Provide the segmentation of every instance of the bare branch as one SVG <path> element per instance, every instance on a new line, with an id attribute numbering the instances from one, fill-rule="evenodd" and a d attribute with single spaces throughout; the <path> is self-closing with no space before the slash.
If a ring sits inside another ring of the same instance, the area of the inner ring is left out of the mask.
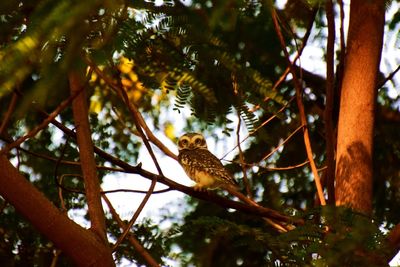
<path id="1" fill-rule="evenodd" d="M 241 120 L 240 114 L 238 110 L 237 118 L 238 116 L 238 122 L 236 134 L 237 138 L 237 145 L 239 152 L 239 157 L 240 165 L 242 169 L 243 176 L 243 180 L 245 188 L 247 195 L 249 198 L 253 198 L 251 190 L 251 188 L 247 175 L 247 167 L 245 163 L 244 158 L 243 152 L 241 148 L 240 138 Z"/>
<path id="2" fill-rule="evenodd" d="M 9 152 L 12 149 L 19 146 L 22 143 L 28 139 L 34 137 L 37 133 L 43 129 L 57 116 L 67 107 L 68 107 L 75 97 L 81 92 L 82 88 L 80 88 L 80 90 L 75 92 L 65 100 L 58 105 L 58 107 L 43 120 L 44 121 L 30 131 L 25 135 L 19 138 L 15 141 L 14 142 L 9 144 L 3 148 L 0 152 L 0 154 L 4 154 Z"/>
<path id="3" fill-rule="evenodd" d="M 392 72 L 384 79 L 380 82 L 377 86 L 378 89 L 382 87 L 384 84 L 390 80 L 394 79 L 393 78 L 397 73 L 400 69 L 400 65 Z"/>
<path id="4" fill-rule="evenodd" d="M 295 130 L 284 140 L 274 149 L 269 153 L 260 160 L 263 161 L 267 159 L 273 154 L 282 146 L 294 136 L 299 130 L 303 128 L 303 125 L 300 126 Z"/>
<path id="5" fill-rule="evenodd" d="M 282 167 L 270 167 L 266 168 L 267 170 L 274 171 L 278 171 L 291 170 L 293 169 L 302 167 L 309 163 L 309 162 L 307 159 L 306 161 L 299 164 L 294 165 L 290 166 Z"/>
<path id="6" fill-rule="evenodd" d="M 290 59 L 289 54 L 287 50 L 285 41 L 282 34 L 278 20 L 278 16 L 275 9 L 271 9 L 272 17 L 274 25 L 278 38 L 279 39 L 284 53 L 287 61 L 290 67 L 293 78 L 293 82 L 296 90 L 296 98 L 300 116 L 301 122 L 303 129 L 303 134 L 306 151 L 310 162 L 311 169 L 313 173 L 318 195 L 321 205 L 327 205 L 324 197 L 323 190 L 318 172 L 313 156 L 307 124 L 306 116 L 302 99 L 302 86 L 299 81 L 293 64 Z"/>
<path id="7" fill-rule="evenodd" d="M 160 265 L 157 262 L 151 255 L 140 243 L 135 236 L 131 233 L 129 233 L 128 237 L 127 237 L 129 241 L 136 250 L 143 258 L 146 262 L 147 262 L 148 266 L 157 267 Z M 129 232 L 130 229 L 127 226 L 121 219 L 110 201 L 107 197 L 106 195 L 102 195 L 103 199 L 107 205 L 114 219 L 122 230 L 124 232 Z"/>
<path id="8" fill-rule="evenodd" d="M 100 192 L 103 194 L 116 193 L 120 192 L 135 193 L 146 194 L 149 192 L 147 191 L 142 190 L 128 189 L 116 189 L 112 190 L 107 190 Z M 159 194 L 169 192 L 173 189 L 170 188 L 166 188 L 166 189 L 157 190 L 153 190 L 152 194 Z"/>
<path id="9" fill-rule="evenodd" d="M 294 58 L 292 62 L 293 65 L 297 63 L 295 62 L 300 58 L 305 47 L 308 41 L 308 39 L 311 33 L 312 27 L 314 23 L 316 14 L 317 14 L 318 9 L 316 8 L 314 8 L 312 14 L 312 18 L 311 18 L 309 23 L 305 34 L 303 37 L 302 44 L 300 48 L 301 49 L 298 49 Z M 289 65 L 285 70 L 281 76 L 275 83 L 272 88 L 275 89 L 285 80 L 287 76 L 290 72 L 291 67 Z"/>
<path id="10" fill-rule="evenodd" d="M 125 230 L 118 239 L 116 243 L 113 246 L 112 250 L 115 251 L 117 247 L 121 244 L 128 234 L 130 229 L 133 225 L 137 219 L 153 192 L 156 184 L 157 182 L 157 176 L 153 176 L 151 180 L 151 184 L 145 196 L 141 202 L 138 208 L 135 212 L 128 224 Z M 159 175 L 162 176 L 162 174 Z"/>
<path id="11" fill-rule="evenodd" d="M 250 167 L 257 167 L 261 169 L 263 169 L 267 171 L 284 171 L 302 167 L 310 163 L 309 162 L 308 160 L 307 160 L 303 162 L 295 165 L 283 167 L 266 167 L 259 165 L 261 164 L 249 163 L 242 163 L 245 165 L 249 168 Z M 240 164 L 240 162 L 236 161 L 234 161 L 224 160 L 228 162 Z M 327 168 L 325 167 L 321 168 L 319 168 L 318 171 L 321 171 Z"/>
<path id="12" fill-rule="evenodd" d="M 233 151 L 241 144 L 245 141 L 251 136 L 255 134 L 256 132 L 267 124 L 272 120 L 277 117 L 279 113 L 286 109 L 287 106 L 291 103 L 294 98 L 293 96 L 286 104 L 273 115 L 266 120 L 264 122 L 251 132 L 236 145 L 231 149 L 227 152 L 226 152 L 222 158 L 222 159 L 224 158 Z"/>
<path id="13" fill-rule="evenodd" d="M 247 197 L 237 190 L 234 186 L 228 185 L 227 185 L 223 187 L 223 188 L 228 191 L 231 195 L 235 196 L 241 200 L 245 203 L 253 207 L 262 209 L 265 208 L 261 206 L 253 200 Z M 283 224 L 282 222 L 278 222 L 274 220 L 267 217 L 262 218 L 269 224 L 273 227 L 280 232 L 286 232 L 290 229 L 294 229 L 294 226 L 289 224 L 290 225 Z"/>
<path id="14" fill-rule="evenodd" d="M 15 92 L 14 92 L 7 110 L 3 119 L 0 126 L 0 134 L 2 134 L 5 129 L 6 128 L 12 113 L 14 111 L 18 96 Z"/>

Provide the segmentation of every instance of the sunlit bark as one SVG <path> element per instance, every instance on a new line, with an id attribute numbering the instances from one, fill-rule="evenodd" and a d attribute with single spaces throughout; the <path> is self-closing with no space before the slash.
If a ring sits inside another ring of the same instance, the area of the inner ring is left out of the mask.
<path id="1" fill-rule="evenodd" d="M 336 172 L 336 204 L 350 207 L 366 214 L 370 214 L 372 207 L 372 170 L 373 133 L 376 89 L 378 69 L 381 55 L 385 8 L 384 0 L 374 1 L 352 0 L 350 8 L 350 18 L 344 74 L 341 93 L 338 133 Z"/>

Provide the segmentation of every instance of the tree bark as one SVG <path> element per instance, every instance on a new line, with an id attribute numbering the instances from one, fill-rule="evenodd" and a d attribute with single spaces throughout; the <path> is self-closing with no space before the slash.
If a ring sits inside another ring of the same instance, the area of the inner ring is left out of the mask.
<path id="1" fill-rule="evenodd" d="M 87 107 L 85 90 L 81 90 L 82 84 L 80 75 L 75 72 L 70 72 L 69 77 L 71 96 L 77 92 L 81 91 L 73 101 L 72 104 L 73 114 L 76 130 L 77 141 L 79 148 L 80 159 L 84 182 L 89 215 L 91 224 L 91 229 L 107 244 L 105 217 L 101 201 L 100 184 L 97 174 L 96 161 L 95 163 L 93 144 L 91 137 L 90 127 L 88 117 L 88 107 Z"/>
<path id="2" fill-rule="evenodd" d="M 18 213 L 24 216 L 39 232 L 45 236 L 74 261 L 77 266 L 87 267 L 102 266 L 107 267 L 116 265 L 111 256 L 109 247 L 97 237 L 94 233 L 83 228 L 71 220 L 57 208 L 39 191 L 23 176 L 19 172 L 8 160 L 5 156 L 0 156 L 0 195 L 5 198 L 8 202 L 14 206 Z"/>
<path id="3" fill-rule="evenodd" d="M 373 133 L 377 77 L 381 54 L 384 24 L 385 4 L 384 0 L 367 1 L 363 0 L 352 0 L 350 8 L 350 18 L 343 80 L 342 84 L 338 128 L 336 172 L 336 186 L 335 190 L 336 200 L 336 205 L 344 205 L 365 214 L 370 214 L 372 210 L 372 167 Z"/>
<path id="4" fill-rule="evenodd" d="M 335 203 L 334 183 L 335 167 L 335 160 L 334 156 L 335 146 L 335 141 L 333 119 L 334 95 L 334 58 L 335 26 L 335 22 L 333 8 L 333 4 L 332 0 L 327 0 L 325 5 L 328 29 L 327 48 L 326 61 L 327 65 L 326 72 L 326 101 L 324 115 L 325 129 L 326 151 L 326 185 L 328 196 L 327 202 L 332 205 Z"/>

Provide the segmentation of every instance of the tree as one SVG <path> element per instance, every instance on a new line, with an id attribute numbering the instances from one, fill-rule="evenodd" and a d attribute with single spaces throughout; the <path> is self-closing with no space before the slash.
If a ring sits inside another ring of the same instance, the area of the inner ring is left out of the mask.
<path id="1" fill-rule="evenodd" d="M 3 198 L 0 220 L 0 261 L 8 266 L 69 266 L 72 262 L 79 266 L 112 266 L 124 259 L 139 265 L 154 266 L 165 265 L 172 261 L 183 266 L 288 266 L 295 265 L 347 266 L 386 265 L 400 249 L 398 166 L 400 161 L 398 130 L 399 113 L 397 99 L 391 96 L 398 67 L 378 75 L 384 35 L 383 30 L 396 34 L 400 12 L 395 13 L 390 23 L 384 23 L 385 1 L 351 0 L 347 43 L 344 32 L 344 3 L 288 1 L 283 8 L 277 8 L 272 1 L 165 1 L 161 3 L 120 1 L 50 2 L 37 0 L 1 3 L 0 76 L 1 121 L 0 194 Z M 220 190 L 201 192 L 173 181 L 159 165 L 160 153 L 176 160 L 176 155 L 159 140 L 163 132 L 174 142 L 177 137 L 171 130 L 202 131 L 219 141 L 234 136 L 238 155 L 226 167 L 239 178 L 242 192 Z M 142 202 L 129 220 L 123 220 L 100 186 L 104 176 L 110 173 L 131 173 L 151 182 L 148 191 L 129 190 L 133 194 L 143 194 Z M 160 228 L 151 220 L 136 221 L 151 195 L 172 190 L 183 192 L 187 197 L 182 219 L 167 210 L 161 214 L 173 224 L 168 229 Z M 308 46 L 310 37 L 323 47 L 326 61 L 326 78 L 303 68 L 302 53 Z M 143 168 L 137 157 L 147 150 L 157 170 L 153 173 Z M 77 224 L 67 211 L 85 210 L 88 229 Z M 173 124 L 188 106 L 193 114 L 185 119 L 184 130 Z M 166 190 L 156 191 L 155 184 L 165 184 Z M 335 31 L 335 23 L 340 23 L 340 32 Z M 164 112 L 174 115 L 165 119 Z M 242 136 L 245 127 L 249 136 Z"/>

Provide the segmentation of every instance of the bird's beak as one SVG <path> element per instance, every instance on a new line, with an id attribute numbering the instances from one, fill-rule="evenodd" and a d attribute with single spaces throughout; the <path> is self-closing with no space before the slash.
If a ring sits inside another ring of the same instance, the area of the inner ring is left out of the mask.
<path id="1" fill-rule="evenodd" d="M 194 144 L 190 144 L 189 147 L 189 149 L 194 149 L 195 148 Z"/>

